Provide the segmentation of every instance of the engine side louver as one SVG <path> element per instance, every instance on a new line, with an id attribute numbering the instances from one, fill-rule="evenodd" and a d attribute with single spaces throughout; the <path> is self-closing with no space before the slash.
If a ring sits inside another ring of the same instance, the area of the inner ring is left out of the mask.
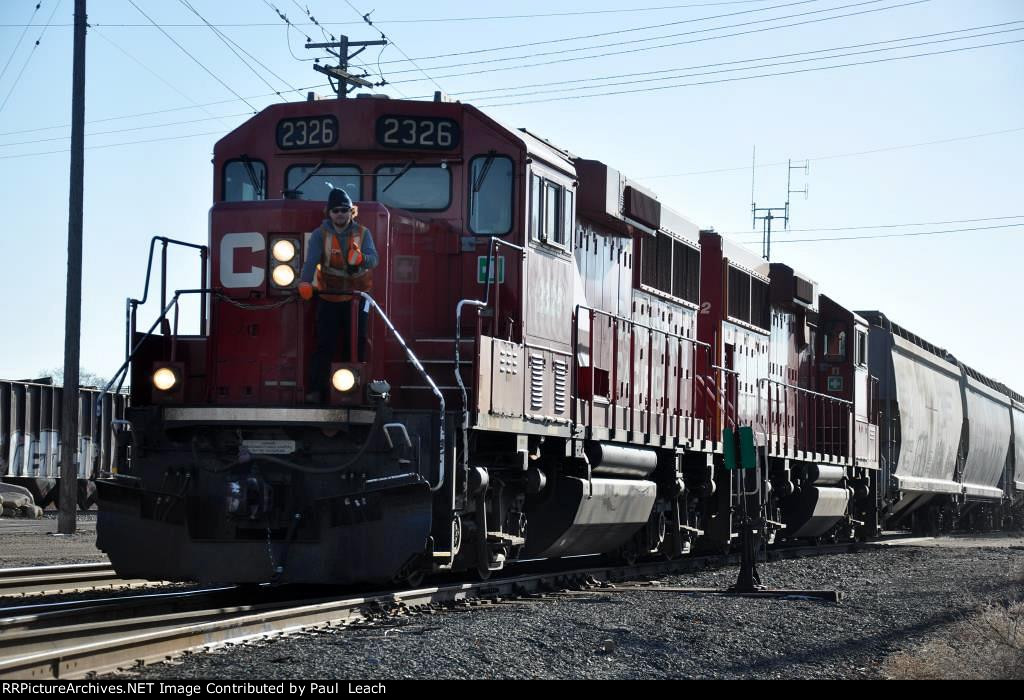
<path id="1" fill-rule="evenodd" d="M 532 411 L 539 411 L 543 409 L 544 403 L 544 370 L 546 363 L 543 355 L 535 354 L 531 354 L 529 359 L 530 369 L 530 405 Z"/>
<path id="2" fill-rule="evenodd" d="M 566 412 L 567 402 L 568 368 L 568 363 L 563 360 L 553 360 L 554 378 L 554 407 L 555 413 L 560 414 Z"/>

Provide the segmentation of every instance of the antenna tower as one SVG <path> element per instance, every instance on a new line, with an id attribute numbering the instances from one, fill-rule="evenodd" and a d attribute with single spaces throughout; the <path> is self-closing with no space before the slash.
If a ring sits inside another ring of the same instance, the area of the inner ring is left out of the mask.
<path id="1" fill-rule="evenodd" d="M 752 227 L 756 230 L 758 221 L 762 221 L 762 256 L 766 261 L 770 261 L 772 225 L 774 220 L 782 219 L 784 229 L 788 228 L 790 217 L 790 194 L 803 194 L 806 200 L 809 194 L 809 186 L 805 183 L 803 190 L 791 190 L 791 176 L 794 169 L 802 169 L 805 175 L 809 175 L 809 160 L 804 160 L 802 164 L 793 165 L 792 160 L 788 159 L 787 180 L 787 197 L 783 207 L 757 207 L 755 199 L 756 147 L 754 147 L 752 162 L 752 191 L 751 195 L 753 220 Z"/>

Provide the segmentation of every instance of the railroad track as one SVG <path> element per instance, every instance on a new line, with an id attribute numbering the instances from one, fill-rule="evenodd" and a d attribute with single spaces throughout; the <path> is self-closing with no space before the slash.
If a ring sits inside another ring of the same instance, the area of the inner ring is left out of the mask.
<path id="1" fill-rule="evenodd" d="M 156 582 L 139 579 L 123 579 L 117 576 L 113 568 L 107 563 L 82 564 L 15 568 L 0 569 L 0 598 L 44 595 L 63 594 L 104 589 L 149 587 L 166 584 L 166 582 Z"/>
<path id="2" fill-rule="evenodd" d="M 554 570 L 550 561 L 519 567 L 516 575 L 480 582 L 456 582 L 414 589 L 326 595 L 323 588 L 275 587 L 226 588 L 0 608 L 0 679 L 69 679 L 167 660 L 188 651 L 314 629 L 396 617 L 452 605 L 479 605 L 567 590 L 601 592 L 621 590 L 646 590 L 678 593 L 699 591 L 688 589 L 664 589 L 639 583 L 663 575 L 738 563 L 738 554 L 729 554 L 618 566 L 595 561 L 569 570 Z M 796 547 L 769 551 L 769 560 L 850 552 L 866 546 L 851 543 L 824 547 Z M 617 588 L 603 586 L 608 581 L 627 582 Z"/>

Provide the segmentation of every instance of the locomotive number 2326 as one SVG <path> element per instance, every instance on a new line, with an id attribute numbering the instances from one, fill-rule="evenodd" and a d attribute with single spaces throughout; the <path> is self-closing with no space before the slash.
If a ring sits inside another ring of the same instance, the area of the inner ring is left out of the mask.
<path id="1" fill-rule="evenodd" d="M 337 142 L 338 134 L 338 125 L 335 116 L 324 116 L 282 119 L 277 126 L 276 133 L 277 147 L 283 150 L 291 150 L 321 148 L 333 146 Z"/>
<path id="2" fill-rule="evenodd" d="M 441 150 L 450 150 L 458 147 L 460 139 L 460 131 L 458 122 L 445 118 L 396 116 L 384 116 L 377 119 L 376 130 L 377 141 L 380 146 L 391 148 L 399 148 Z"/>

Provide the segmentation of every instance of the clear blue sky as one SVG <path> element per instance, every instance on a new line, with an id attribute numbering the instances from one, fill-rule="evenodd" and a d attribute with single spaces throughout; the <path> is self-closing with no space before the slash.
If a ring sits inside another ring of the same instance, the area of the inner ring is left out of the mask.
<path id="1" fill-rule="evenodd" d="M 751 152 L 757 146 L 756 200 L 759 206 L 781 206 L 786 200 L 786 159 L 810 159 L 810 175 L 794 171 L 793 190 L 809 185 L 810 196 L 793 195 L 791 231 L 777 234 L 772 259 L 785 261 L 819 281 L 822 290 L 851 308 L 882 309 L 894 320 L 1022 392 L 1020 287 L 1024 264 L 1024 42 L 1024 19 L 1021 0 L 809 0 L 805 1 L 641 0 L 629 11 L 608 0 L 563 3 L 385 2 L 320 0 L 191 0 L 193 8 L 236 44 L 244 63 L 180 0 L 133 0 L 219 79 L 210 76 L 126 0 L 90 0 L 88 54 L 82 367 L 111 375 L 123 354 L 124 299 L 142 292 L 146 246 L 154 233 L 204 243 L 212 188 L 210 159 L 213 142 L 281 92 L 290 101 L 322 81 L 311 67 L 304 37 L 323 40 L 304 7 L 331 32 L 357 39 L 379 38 L 358 16 L 367 11 L 395 44 L 381 53 L 379 72 L 393 84 L 378 90 L 394 96 L 426 97 L 439 87 L 514 126 L 525 126 L 578 154 L 604 161 L 653 188 L 664 202 L 706 227 L 734 233 L 760 251 L 759 236 L 750 236 Z M 4 207 L 0 376 L 22 378 L 62 364 L 68 189 L 72 0 L 8 0 L 0 4 L 0 62 L 9 62 L 0 79 L 0 195 Z M 192 257 L 177 254 L 172 285 L 194 286 L 198 278 Z M 941 234 L 824 242 L 799 239 L 950 231 Z M 376 76 L 379 50 L 362 55 Z M 301 27 L 289 31 L 271 5 Z"/>

